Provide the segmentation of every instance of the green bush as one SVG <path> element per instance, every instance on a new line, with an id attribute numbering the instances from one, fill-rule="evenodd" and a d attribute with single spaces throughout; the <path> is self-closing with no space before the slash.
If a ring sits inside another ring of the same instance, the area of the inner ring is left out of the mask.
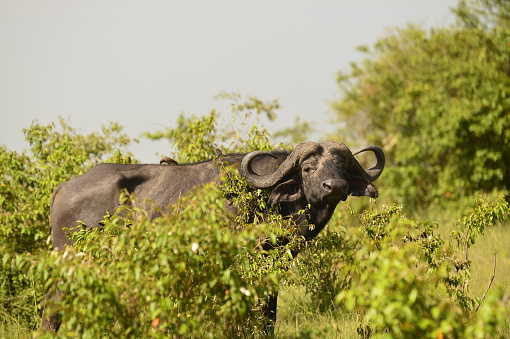
<path id="1" fill-rule="evenodd" d="M 74 233 L 75 246 L 63 252 L 54 251 L 47 261 L 39 263 L 37 272 L 45 284 L 63 293 L 63 297 L 50 305 L 52 310 L 60 310 L 63 317 L 59 335 L 73 337 L 94 338 L 106 335 L 117 337 L 171 337 L 175 336 L 196 337 L 243 337 L 262 333 L 261 305 L 267 296 L 278 288 L 278 277 L 291 257 L 280 251 L 263 252 L 260 247 L 261 243 L 286 233 L 285 221 L 280 219 L 280 228 L 275 223 L 247 224 L 240 226 L 236 216 L 225 211 L 223 193 L 212 184 L 180 200 L 168 214 L 152 221 L 148 219 L 146 212 L 130 206 L 127 216 L 120 216 L 125 210 L 106 218 L 105 227 Z"/>
<path id="2" fill-rule="evenodd" d="M 325 231 L 316 240 L 305 242 L 295 234 L 295 226 L 264 204 L 267 192 L 249 189 L 234 169 L 221 167 L 225 184 L 221 188 L 209 185 L 191 193 L 173 206 L 169 214 L 152 221 L 148 220 L 146 212 L 137 207 L 135 196 L 121 196 L 124 214 L 105 215 L 105 228 L 74 232 L 75 246 L 62 252 L 50 252 L 48 215 L 51 193 L 58 184 L 85 171 L 96 163 L 107 161 L 125 163 L 135 162 L 125 150 L 131 140 L 123 135 L 119 126 L 112 124 L 101 132 L 83 136 L 62 122 L 61 128 L 34 124 L 25 132 L 31 146 L 31 151 L 18 154 L 2 147 L 0 154 L 2 177 L 0 201 L 0 325 L 7 324 L 1 335 L 10 336 L 35 330 L 34 336 L 54 337 L 55 333 L 44 333 L 39 329 L 41 300 L 48 290 L 63 292 L 62 298 L 45 302 L 51 311 L 61 310 L 63 325 L 56 337 L 251 337 L 261 335 L 263 328 L 261 309 L 264 299 L 275 291 L 286 292 L 286 286 L 296 287 L 310 298 L 310 312 L 329 312 L 338 325 L 340 319 L 350 319 L 351 327 L 359 318 L 358 333 L 361 337 L 507 337 L 510 332 L 508 305 L 502 303 L 508 290 L 495 290 L 490 276 L 487 284 L 476 296 L 469 290 L 472 277 L 471 259 L 476 253 L 475 244 L 488 228 L 509 218 L 509 211 L 504 199 L 477 199 L 474 205 L 445 236 L 434 221 L 407 217 L 400 206 L 380 207 L 361 199 L 341 203 Z M 179 161 L 194 161 L 232 151 L 239 152 L 272 148 L 267 129 L 248 124 L 246 118 L 271 117 L 278 104 L 250 98 L 241 103 L 239 96 L 231 95 L 233 120 L 241 124 L 240 129 L 217 127 L 217 112 L 200 117 L 181 118 L 177 129 L 167 129 L 158 137 L 169 139 Z M 330 332 L 310 324 L 305 328 L 298 326 L 291 336 L 312 336 Z M 261 250 L 260 245 L 268 242 L 275 243 L 284 239 L 290 243 L 268 252 Z M 462 209 L 460 202 L 450 200 L 448 221 Z M 226 195 L 239 210 L 233 216 L 224 209 Z M 287 313 L 279 309 L 280 320 Z M 9 324 L 16 324 L 18 329 L 10 330 Z"/>
<path id="3" fill-rule="evenodd" d="M 226 126 L 219 124 L 220 113 L 213 109 L 208 114 L 200 116 L 192 115 L 188 118 L 182 114 L 178 119 L 176 128 L 169 127 L 164 130 L 151 133 L 144 133 L 145 137 L 154 140 L 167 139 L 172 146 L 174 156 L 179 162 L 188 163 L 214 158 L 219 153 L 250 152 L 254 150 L 271 150 L 276 147 L 270 143 L 270 134 L 266 128 L 260 126 L 261 117 L 266 117 L 268 121 L 273 121 L 276 117 L 276 112 L 279 107 L 279 102 L 275 100 L 265 102 L 255 97 L 248 97 L 241 102 L 242 96 L 236 93 L 224 93 L 219 95 L 219 98 L 231 101 L 231 124 Z M 302 131 L 306 135 L 307 128 Z M 283 133 L 283 137 L 289 134 Z"/>
<path id="4" fill-rule="evenodd" d="M 103 128 L 101 134 L 95 133 L 87 135 L 81 135 L 61 120 L 59 131 L 54 124 L 44 126 L 34 122 L 25 132 L 26 139 L 30 146 L 30 152 L 22 153 L 7 150 L 4 146 L 0 146 L 0 174 L 2 181 L 0 188 L 0 225 L 0 249 L 10 252 L 21 253 L 33 253 L 42 249 L 46 249 L 49 232 L 49 211 L 50 199 L 55 188 L 61 183 L 84 172 L 96 163 L 122 160 L 118 154 L 132 141 L 122 133 L 122 128 L 115 123 Z"/>
<path id="5" fill-rule="evenodd" d="M 312 300 L 325 310 L 335 300 L 345 310 L 359 314 L 363 320 L 357 332 L 364 337 L 405 337 L 504 338 L 508 333 L 508 310 L 503 303 L 503 290 L 498 290 L 479 296 L 472 295 L 469 289 L 471 262 L 467 251 L 487 228 L 507 220 L 510 216 L 510 209 L 504 199 L 501 197 L 493 201 L 478 198 L 473 206 L 459 221 L 455 229 L 451 230 L 446 238 L 437 233 L 438 224 L 406 217 L 399 206 L 387 207 L 380 211 L 371 208 L 358 216 L 362 227 L 358 229 L 339 228 L 315 240 L 302 254 L 307 257 L 301 268 L 303 277 L 313 279 L 303 280 L 312 296 Z"/>
<path id="6" fill-rule="evenodd" d="M 56 186 L 72 177 L 83 173 L 95 163 L 107 161 L 126 162 L 132 161 L 128 156 L 122 157 L 119 152 L 132 141 L 122 133 L 122 128 L 116 124 L 104 127 L 100 133 L 92 133 L 88 135 L 81 135 L 61 120 L 59 128 L 54 124 L 44 126 L 35 122 L 24 132 L 30 147 L 30 152 L 18 153 L 0 146 L 0 226 L 0 253 L 2 254 L 0 266 L 0 321 L 11 318 L 30 329 L 39 325 L 40 319 L 38 315 L 39 303 L 45 291 L 36 281 L 26 276 L 28 268 L 45 256 L 50 244 L 49 207 L 52 193 Z"/>
<path id="7" fill-rule="evenodd" d="M 388 160 L 384 176 L 384 194 L 409 210 L 448 200 L 471 196 L 479 192 L 504 191 L 510 189 L 510 71 L 508 45 L 510 38 L 510 5 L 508 1 L 494 0 L 461 0 L 455 11 L 458 20 L 456 24 L 446 27 L 428 29 L 415 25 L 397 28 L 376 42 L 372 48 L 360 47 L 366 57 L 360 62 L 352 63 L 350 71 L 337 77 L 342 96 L 334 105 L 340 125 L 338 135 L 348 142 L 379 145 L 386 151 Z"/>

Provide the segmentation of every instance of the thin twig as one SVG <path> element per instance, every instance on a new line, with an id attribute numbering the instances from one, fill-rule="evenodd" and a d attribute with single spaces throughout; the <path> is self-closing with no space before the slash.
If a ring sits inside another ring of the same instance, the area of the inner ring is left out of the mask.
<path id="1" fill-rule="evenodd" d="M 482 304 L 486 296 L 488 291 L 492 284 L 494 280 L 496 272 L 496 256 L 497 252 L 494 252 L 493 261 L 493 273 L 488 285 L 478 305 L 475 310 L 475 312 L 477 312 Z"/>
<path id="2" fill-rule="evenodd" d="M 466 243 L 465 254 L 465 259 L 466 263 L 463 265 L 465 265 L 469 262 L 469 258 L 468 254 L 469 248 Z M 466 279 L 463 285 L 463 293 L 467 293 L 466 292 L 468 288 L 469 281 L 467 280 Z"/>

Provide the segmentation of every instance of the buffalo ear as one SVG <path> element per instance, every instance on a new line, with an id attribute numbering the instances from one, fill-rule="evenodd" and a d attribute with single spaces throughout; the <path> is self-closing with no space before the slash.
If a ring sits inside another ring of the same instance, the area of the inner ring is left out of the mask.
<path id="1" fill-rule="evenodd" d="M 374 198 L 378 197 L 378 192 L 375 186 L 371 182 L 364 178 L 356 176 L 357 177 L 352 177 L 347 179 L 349 186 L 349 190 L 348 194 L 355 196 L 368 196 Z"/>
<path id="2" fill-rule="evenodd" d="M 302 189 L 300 184 L 295 179 L 291 179 L 277 185 L 272 191 L 270 195 L 268 200 L 270 204 L 275 204 L 281 202 L 293 202 L 299 200 L 303 195 Z"/>

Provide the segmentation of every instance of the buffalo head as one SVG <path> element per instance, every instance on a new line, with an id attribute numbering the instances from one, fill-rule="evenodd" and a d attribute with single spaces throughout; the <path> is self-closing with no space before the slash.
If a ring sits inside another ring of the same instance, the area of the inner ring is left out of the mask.
<path id="1" fill-rule="evenodd" d="M 279 204 L 285 214 L 289 215 L 309 206 L 309 217 L 306 222 L 314 225 L 313 229 L 307 225 L 301 225 L 302 234 L 307 238 L 311 238 L 318 234 L 328 221 L 340 201 L 346 200 L 349 195 L 377 197 L 377 188 L 371 183 L 379 177 L 383 170 L 385 162 L 384 150 L 376 146 L 369 146 L 359 151 L 353 155 L 345 144 L 334 141 L 330 141 L 322 143 L 308 142 L 300 144 L 293 151 L 278 167 L 273 173 L 265 175 L 257 173 L 256 164 L 258 157 L 275 157 L 273 153 L 261 151 L 255 151 L 245 156 L 241 164 L 240 173 L 252 187 L 270 190 L 269 203 L 274 204 Z M 353 156 L 366 151 L 372 151 L 376 157 L 376 164 L 366 171 Z"/>

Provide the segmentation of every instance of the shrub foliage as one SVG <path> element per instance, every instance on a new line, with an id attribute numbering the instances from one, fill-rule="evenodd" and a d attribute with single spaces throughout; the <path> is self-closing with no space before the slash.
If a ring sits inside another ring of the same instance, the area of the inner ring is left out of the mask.
<path id="1" fill-rule="evenodd" d="M 75 233 L 76 247 L 67 249 L 64 253 L 54 252 L 48 261 L 39 266 L 38 275 L 48 274 L 44 280 L 65 296 L 52 306 L 62 311 L 63 323 L 61 330 L 65 335 L 94 338 L 108 334 L 117 337 L 141 337 L 148 336 L 165 338 L 175 336 L 197 337 L 246 336 L 261 332 L 260 305 L 263 298 L 272 291 L 276 283 L 279 262 L 257 250 L 268 234 L 274 234 L 266 223 L 240 229 L 235 217 L 225 212 L 222 193 L 217 187 L 208 186 L 183 199 L 166 215 L 150 222 L 144 211 L 130 206 L 128 216 L 108 216 L 104 228 Z M 55 268 L 48 273 L 48 267 Z"/>
<path id="2" fill-rule="evenodd" d="M 101 133 L 92 133 L 88 135 L 80 135 L 61 119 L 58 129 L 56 123 L 45 126 L 35 122 L 23 132 L 30 146 L 30 152 L 17 153 L 0 146 L 0 173 L 1 177 L 0 192 L 0 250 L 2 254 L 2 266 L 0 266 L 0 313 L 18 320 L 32 328 L 38 325 L 37 309 L 43 292 L 41 286 L 26 276 L 27 269 L 47 254 L 50 239 L 49 214 L 49 204 L 52 193 L 56 186 L 72 177 L 83 173 L 95 163 L 107 161 L 114 162 L 131 161 L 129 156 L 119 156 L 122 152 L 132 140 L 124 135 L 121 127 L 116 123 L 102 128 Z"/>
<path id="3" fill-rule="evenodd" d="M 382 146 L 388 154 L 389 165 L 385 174 L 386 192 L 396 201 L 405 203 L 406 207 L 426 206 L 433 202 L 470 196 L 476 192 L 490 192 L 494 190 L 508 190 L 510 186 L 510 59 L 509 50 L 510 32 L 509 1 L 485 0 L 481 1 L 460 1 L 456 12 L 458 23 L 452 26 L 427 30 L 416 25 L 396 29 L 389 35 L 382 38 L 371 48 L 360 47 L 366 58 L 358 63 L 353 63 L 350 72 L 338 75 L 338 83 L 343 96 L 333 105 L 342 124 L 339 134 L 361 144 L 372 143 Z"/>
<path id="4" fill-rule="evenodd" d="M 408 217 L 400 206 L 379 206 L 372 203 L 364 212 L 355 212 L 342 203 L 323 235 L 310 242 L 304 242 L 297 234 L 291 220 L 284 219 L 265 204 L 266 193 L 260 190 L 250 190 L 234 169 L 221 166 L 224 183 L 221 187 L 206 185 L 184 197 L 163 216 L 151 222 L 146 212 L 138 207 L 136 197 L 125 194 L 118 198 L 124 213 L 106 214 L 104 228 L 74 232 L 75 246 L 59 252 L 50 250 L 48 216 L 49 200 L 56 185 L 83 172 L 99 161 L 135 162 L 124 150 L 130 142 L 117 125 L 109 125 L 100 134 L 80 135 L 63 122 L 61 132 L 54 126 L 33 125 L 26 131 L 31 147 L 30 151 L 19 154 L 2 148 L 2 185 L 0 245 L 2 252 L 0 267 L 0 323 L 16 323 L 33 331 L 36 336 L 54 337 L 56 333 L 43 333 L 39 327 L 41 304 L 62 314 L 63 322 L 57 337 L 255 337 L 261 335 L 263 328 L 261 309 L 267 295 L 292 285 L 304 285 L 317 312 L 333 309 L 357 314 L 361 322 L 357 330 L 361 337 L 504 337 L 509 334 L 508 310 L 502 301 L 502 293 L 488 284 L 487 293 L 475 296 L 470 292 L 471 264 L 469 250 L 487 228 L 507 220 L 510 215 L 508 204 L 501 198 L 491 200 L 479 198 L 447 235 L 440 234 L 437 223 Z M 181 128 L 168 134 L 180 161 L 191 161 L 218 156 L 217 148 L 224 152 L 271 148 L 268 130 L 260 127 L 240 126 L 254 132 L 249 140 L 235 137 L 230 143 L 226 133 L 205 127 L 214 115 L 180 119 Z M 240 121 L 246 120 L 239 112 L 269 113 L 274 106 L 252 98 L 241 104 L 233 105 Z M 262 243 L 275 243 L 284 237 L 289 243 L 269 252 L 261 249 Z M 225 208 L 225 195 L 240 209 L 238 215 L 229 214 Z M 48 290 L 62 295 L 55 300 L 43 299 Z M 361 227 L 349 227 L 354 218 Z M 302 328 L 302 335 L 312 332 Z"/>

